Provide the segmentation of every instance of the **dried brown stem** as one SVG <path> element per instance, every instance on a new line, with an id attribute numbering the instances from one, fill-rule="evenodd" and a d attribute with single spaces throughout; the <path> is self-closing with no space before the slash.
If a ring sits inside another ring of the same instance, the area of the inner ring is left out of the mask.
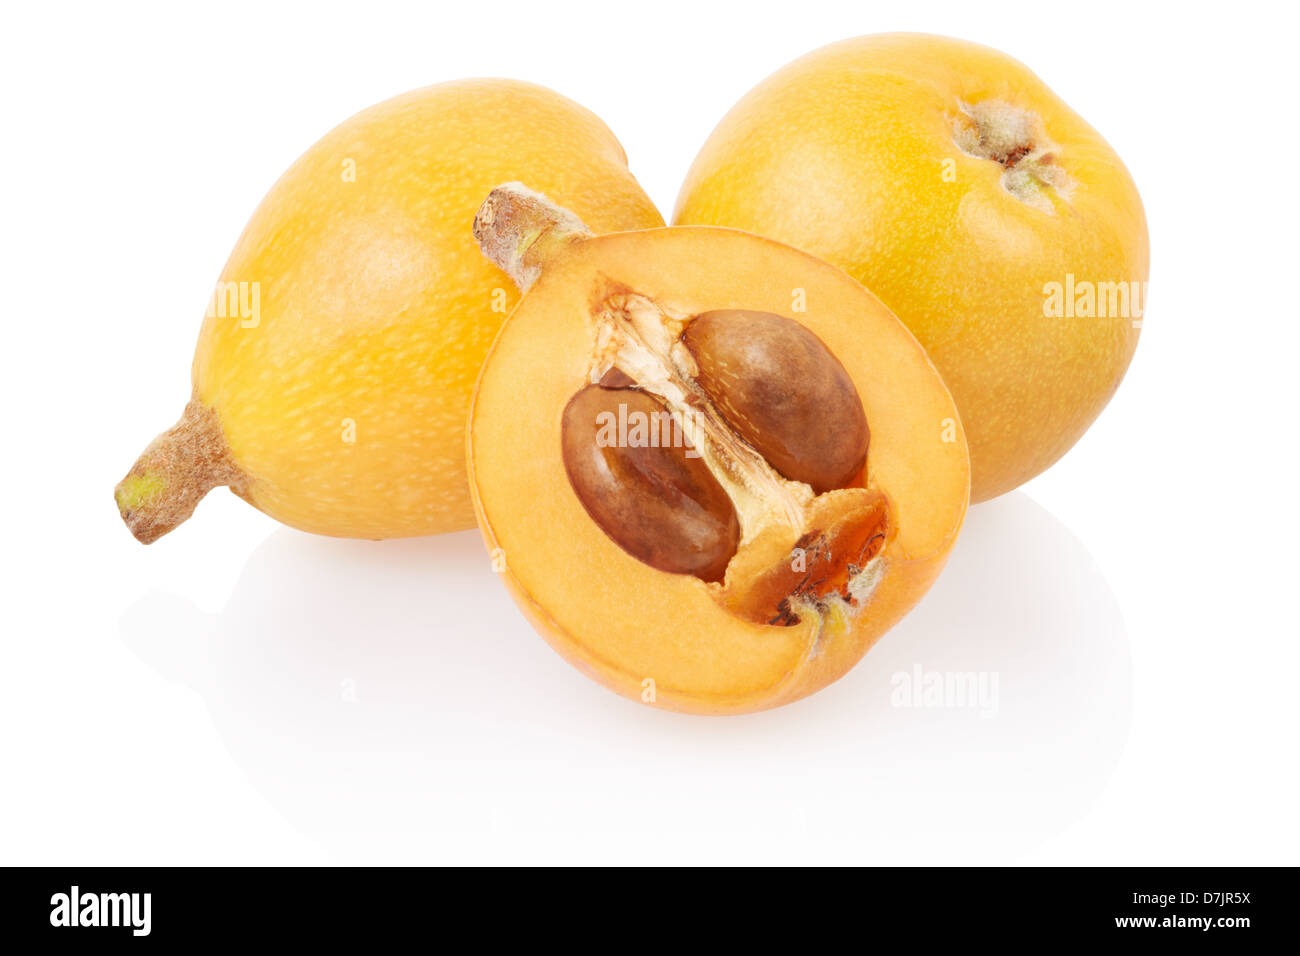
<path id="1" fill-rule="evenodd" d="M 120 513 L 129 530 L 142 543 L 149 544 L 187 520 L 203 496 L 214 487 L 225 484 L 242 491 L 247 479 L 231 458 L 216 414 L 195 400 L 191 400 L 177 424 L 154 439 L 115 490 L 115 499 Z"/>
<path id="2" fill-rule="evenodd" d="M 577 216 L 520 183 L 512 182 L 495 187 L 481 206 L 475 218 L 473 232 L 485 256 L 505 271 L 520 290 L 525 292 L 540 275 L 544 262 L 572 243 L 591 237 L 593 233 Z"/>

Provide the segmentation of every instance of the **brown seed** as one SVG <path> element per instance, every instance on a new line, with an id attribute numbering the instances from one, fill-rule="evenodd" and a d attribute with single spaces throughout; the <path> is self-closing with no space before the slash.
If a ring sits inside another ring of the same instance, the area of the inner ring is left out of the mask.
<path id="1" fill-rule="evenodd" d="M 699 367 L 698 383 L 733 429 L 786 478 L 807 483 L 818 493 L 845 487 L 865 464 L 870 434 L 861 400 L 845 368 L 817 336 L 795 321 L 772 313 L 740 310 L 721 310 L 702 313 L 691 321 L 681 338 Z"/>
<path id="2" fill-rule="evenodd" d="M 636 382 L 622 370 L 616 367 L 610 367 L 600 379 L 599 384 L 603 387 L 609 389 L 623 389 L 636 387 Z"/>
<path id="3" fill-rule="evenodd" d="M 739 520 L 729 497 L 701 459 L 689 455 L 683 434 L 664 405 L 646 392 L 589 385 L 574 395 L 565 408 L 562 421 L 562 457 L 572 487 L 591 518 L 616 543 L 634 557 L 664 572 L 693 574 L 706 581 L 721 581 L 739 542 Z"/>

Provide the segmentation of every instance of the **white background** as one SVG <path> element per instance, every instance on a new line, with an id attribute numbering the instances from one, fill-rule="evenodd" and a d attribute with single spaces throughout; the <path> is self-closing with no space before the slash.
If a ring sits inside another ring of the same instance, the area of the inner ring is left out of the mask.
<path id="1" fill-rule="evenodd" d="M 4 315 L 4 634 L 0 652 L 0 863 L 78 864 L 387 861 L 1299 863 L 1297 831 L 1297 323 L 1297 73 L 1289 6 L 994 3 L 480 3 L 392 5 L 371 1 L 333 5 L 6 6 L 1 26 Z M 149 549 L 131 540 L 109 493 L 146 441 L 174 420 L 188 395 L 189 364 L 205 299 L 248 214 L 281 171 L 327 130 L 364 106 L 431 81 L 499 74 L 544 83 L 595 110 L 623 141 L 634 173 L 668 217 L 682 176 L 711 128 L 746 90 L 787 61 L 834 39 L 897 28 L 943 33 L 992 44 L 1024 61 L 1107 137 L 1130 167 L 1146 202 L 1153 250 L 1152 292 L 1138 355 L 1117 397 L 1083 441 L 1051 472 L 1002 500 L 973 508 L 949 569 L 923 605 L 841 682 L 804 702 L 753 717 L 708 720 L 663 713 L 618 698 L 572 671 L 531 632 L 495 580 L 476 533 L 388 543 L 342 542 L 284 530 L 222 489 L 185 526 Z M 997 672 L 997 712 L 891 708 L 890 675 L 914 668 Z"/>

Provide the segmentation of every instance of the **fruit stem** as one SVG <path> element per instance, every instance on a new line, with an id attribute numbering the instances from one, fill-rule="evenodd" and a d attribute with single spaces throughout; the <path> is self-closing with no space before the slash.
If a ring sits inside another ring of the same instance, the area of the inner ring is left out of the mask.
<path id="1" fill-rule="evenodd" d="M 190 400 L 177 424 L 154 439 L 115 489 L 115 499 L 120 513 L 129 530 L 142 543 L 149 544 L 187 520 L 203 496 L 214 487 L 228 484 L 240 492 L 246 483 L 245 476 L 233 462 L 216 414 L 195 400 Z"/>
<path id="2" fill-rule="evenodd" d="M 572 243 L 592 237 L 593 233 L 577 216 L 519 182 L 510 182 L 494 188 L 476 214 L 472 232 L 484 255 L 508 274 L 521 292 L 526 292 L 541 273 L 544 263 Z"/>

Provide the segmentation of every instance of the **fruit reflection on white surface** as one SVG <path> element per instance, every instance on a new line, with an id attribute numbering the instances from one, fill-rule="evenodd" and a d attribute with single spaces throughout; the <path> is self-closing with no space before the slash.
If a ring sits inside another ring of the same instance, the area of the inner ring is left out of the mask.
<path id="1" fill-rule="evenodd" d="M 154 592 L 122 618 L 123 640 L 164 677 L 188 685 L 204 698 L 233 759 L 288 822 L 348 861 L 541 860 L 559 845 L 589 859 L 660 862 L 712 853 L 737 862 L 761 862 L 769 848 L 815 847 L 847 862 L 1008 861 L 1080 817 L 1108 780 L 1128 735 L 1132 694 L 1128 644 L 1117 602 L 1084 547 L 1063 525 L 1022 493 L 974 507 L 947 570 L 918 609 L 884 638 L 844 680 L 809 698 L 778 710 L 743 717 L 701 718 L 667 713 L 617 697 L 573 671 L 533 633 L 504 592 L 476 533 L 377 543 L 320 538 L 277 530 L 252 555 L 224 611 L 207 616 L 186 600 Z"/>

